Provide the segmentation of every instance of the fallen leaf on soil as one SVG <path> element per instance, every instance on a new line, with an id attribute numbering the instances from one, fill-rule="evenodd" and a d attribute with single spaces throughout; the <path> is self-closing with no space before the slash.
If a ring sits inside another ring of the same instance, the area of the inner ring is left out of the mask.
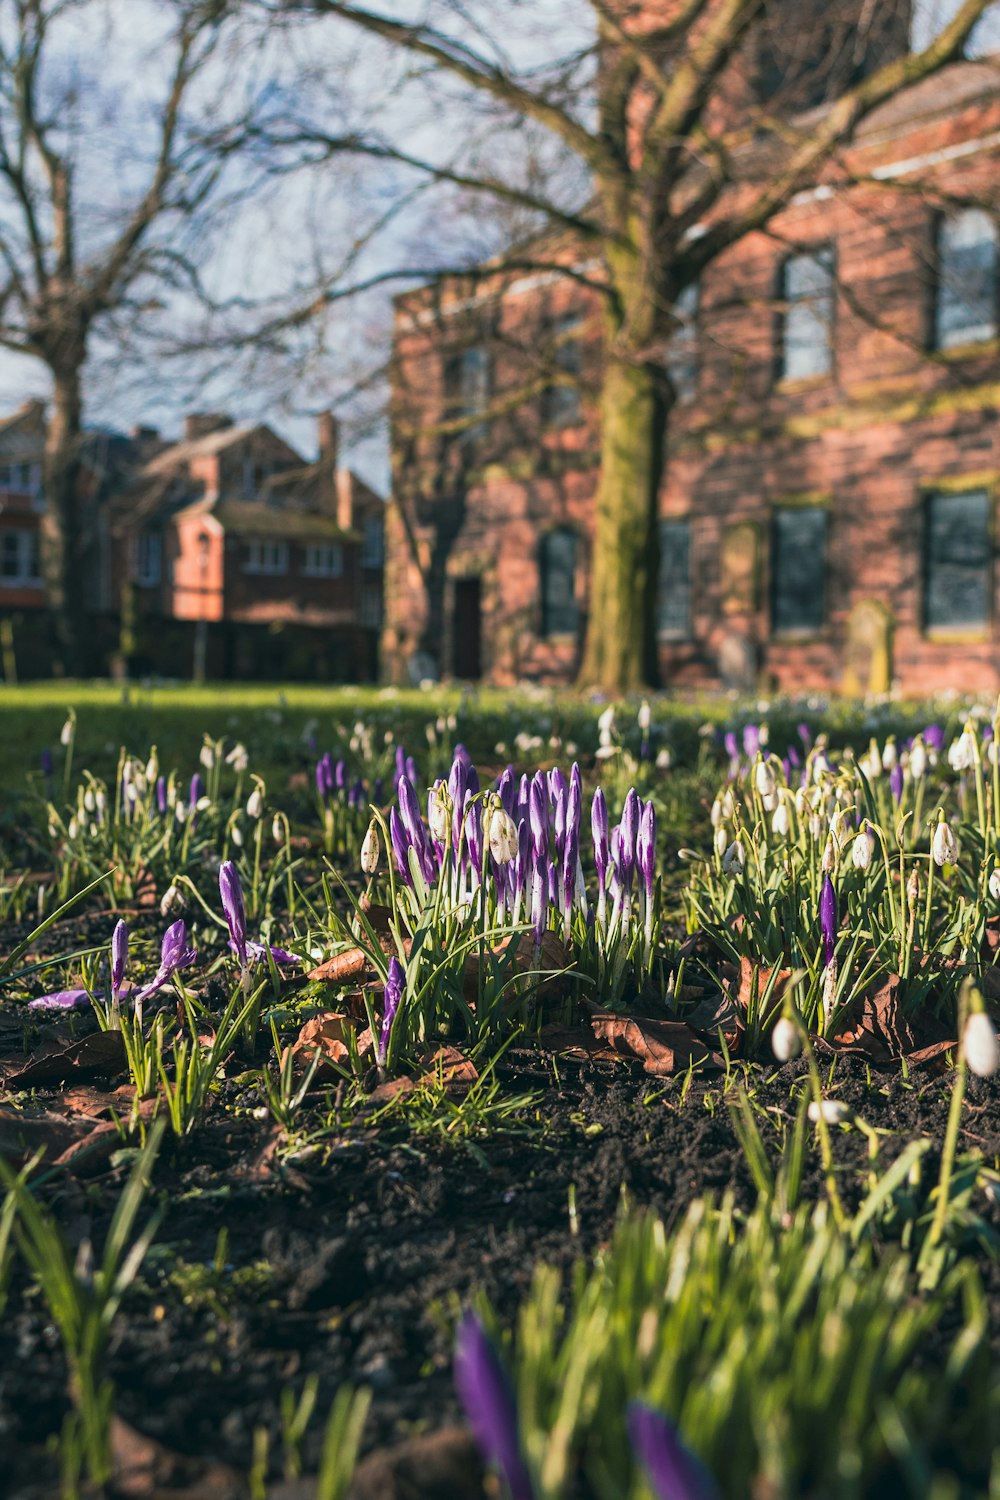
<path id="1" fill-rule="evenodd" d="M 376 1103 L 387 1102 L 398 1094 L 410 1092 L 422 1086 L 443 1085 L 446 1094 L 450 1096 L 462 1096 L 477 1080 L 479 1075 L 475 1065 L 455 1047 L 449 1045 L 438 1048 L 428 1060 L 429 1067 L 417 1078 L 406 1076 L 386 1081 L 375 1088 L 369 1096 L 370 1101 Z"/>
<path id="2" fill-rule="evenodd" d="M 295 1042 L 283 1051 L 282 1064 L 290 1053 L 296 1071 L 305 1072 L 317 1054 L 322 1058 L 315 1077 L 320 1078 L 337 1076 L 331 1064 L 343 1064 L 347 1062 L 349 1055 L 345 1040 L 349 1020 L 343 1012 L 321 1014 L 303 1025 Z"/>
<path id="3" fill-rule="evenodd" d="M 127 1057 L 121 1032 L 116 1030 L 95 1032 L 67 1046 L 59 1045 L 53 1050 L 40 1050 L 19 1068 L 5 1076 L 4 1085 L 8 1090 L 46 1083 L 58 1082 L 88 1074 L 98 1074 L 110 1077 L 127 1069 Z"/>
<path id="4" fill-rule="evenodd" d="M 563 971 L 571 962 L 569 953 L 558 934 L 547 930 L 543 935 L 540 951 L 536 947 L 533 933 L 524 933 L 503 939 L 489 950 L 495 958 L 503 957 L 514 945 L 510 959 L 510 969 L 504 977 L 509 978 L 511 972 L 522 976 L 537 971 Z M 479 985 L 479 950 L 471 950 L 467 958 L 463 976 L 463 987 L 466 1000 L 471 1002 L 477 998 Z M 538 995 L 551 996 L 561 985 L 564 975 L 558 972 L 551 977 L 538 976 Z"/>
<path id="5" fill-rule="evenodd" d="M 736 1003 L 742 1015 L 748 1016 L 752 1005 L 756 1010 L 770 983 L 775 969 L 759 965 L 755 966 L 747 956 L 743 954 L 740 961 L 739 989 L 736 995 Z M 768 1004 L 770 1014 L 776 1019 L 788 980 L 792 973 L 791 969 L 784 968 L 778 970 Z"/>
<path id="6" fill-rule="evenodd" d="M 894 1061 L 904 1057 L 914 1066 L 930 1061 L 957 1045 L 940 1022 L 927 1013 L 912 1018 L 905 1015 L 899 999 L 900 975 L 893 973 L 881 982 L 877 981 L 851 1003 L 838 1031 L 828 1044 L 835 1050 L 863 1055 L 876 1062 Z"/>
<path id="7" fill-rule="evenodd" d="M 368 956 L 361 948 L 352 948 L 334 956 L 311 970 L 306 976 L 308 980 L 337 984 L 345 983 L 360 979 L 370 968 Z"/>
<path id="8" fill-rule="evenodd" d="M 117 1417 L 113 1417 L 110 1432 L 114 1493 L 124 1500 L 245 1500 L 249 1492 L 246 1480 L 235 1471 L 220 1463 L 173 1453 L 156 1441 L 141 1434 Z"/>
<path id="9" fill-rule="evenodd" d="M 50 1113 L 30 1117 L 20 1111 L 0 1108 L 0 1156 L 13 1165 L 20 1167 L 39 1149 L 45 1149 L 46 1160 L 50 1161 L 80 1139 L 82 1130 L 89 1134 L 91 1127 Z"/>
<path id="10" fill-rule="evenodd" d="M 539 1044 L 547 1051 L 555 1052 L 574 1061 L 596 1060 L 621 1062 L 621 1054 L 594 1035 L 592 1031 L 550 1023 L 541 1028 L 538 1037 Z"/>
<path id="11" fill-rule="evenodd" d="M 453 1427 L 410 1439 L 392 1448 L 373 1453 L 362 1461 L 347 1492 L 347 1500 L 482 1500 L 484 1479 L 481 1463 L 471 1434 L 465 1428 Z"/>
<path id="12" fill-rule="evenodd" d="M 692 1028 L 683 1022 L 631 1017 L 607 1013 L 591 1015 L 590 1021 L 595 1035 L 608 1041 L 617 1053 L 635 1058 L 642 1062 L 645 1073 L 655 1076 L 668 1076 L 687 1067 L 690 1062 L 700 1063 L 710 1059 L 715 1066 L 721 1065 L 721 1060 L 713 1054 Z"/>

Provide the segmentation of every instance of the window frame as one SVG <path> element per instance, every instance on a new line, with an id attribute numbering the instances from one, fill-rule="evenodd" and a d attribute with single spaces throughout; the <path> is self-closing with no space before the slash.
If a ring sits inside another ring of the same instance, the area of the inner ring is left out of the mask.
<path id="1" fill-rule="evenodd" d="M 245 574 L 276 577 L 286 575 L 288 571 L 289 550 L 287 541 L 275 541 L 264 538 L 249 538 L 246 542 L 247 551 L 242 570 Z"/>
<path id="2" fill-rule="evenodd" d="M 163 540 L 160 531 L 143 531 L 135 534 L 133 538 L 132 574 L 136 586 L 143 588 L 157 587 L 162 579 Z M 146 555 L 143 557 L 144 543 Z"/>
<path id="3" fill-rule="evenodd" d="M 825 504 L 803 504 L 783 503 L 779 501 L 772 506 L 769 519 L 768 552 L 768 616 L 770 635 L 776 639 L 794 640 L 819 637 L 827 629 L 829 621 L 830 583 L 829 577 L 830 507 Z M 818 593 L 820 604 L 818 619 L 793 623 L 779 623 L 777 616 L 779 547 L 778 538 L 781 518 L 787 515 L 801 516 L 806 513 L 814 514 L 823 521 L 820 555 L 820 590 L 811 592 Z"/>
<path id="4" fill-rule="evenodd" d="M 330 579 L 342 578 L 344 574 L 344 556 L 342 543 L 336 541 L 324 542 L 313 541 L 304 543 L 302 576 L 311 578 Z"/>
<path id="5" fill-rule="evenodd" d="M 659 554 L 656 609 L 656 629 L 657 639 L 666 643 L 690 641 L 693 637 L 693 618 L 694 610 L 692 552 L 693 529 L 691 516 L 662 516 L 658 520 L 658 531 L 657 535 Z M 684 627 L 664 626 L 662 622 L 662 592 L 664 584 L 664 558 L 666 551 L 664 544 L 664 532 L 667 527 L 684 528 L 686 535 L 686 593 L 687 597 Z"/>
<path id="6" fill-rule="evenodd" d="M 985 639 L 991 634 L 995 614 L 996 560 L 996 524 L 995 517 L 996 491 L 994 482 L 971 477 L 967 482 L 928 483 L 920 491 L 920 543 L 919 616 L 921 633 L 928 639 Z M 932 537 L 931 510 L 936 500 L 955 500 L 973 495 L 982 495 L 985 506 L 984 614 L 981 619 L 973 621 L 931 621 L 929 617 L 930 571 Z"/>
<path id="7" fill-rule="evenodd" d="M 574 376 L 577 383 L 554 382 L 546 386 L 543 395 L 543 426 L 558 430 L 580 427 L 583 421 L 583 399 L 582 382 L 584 359 L 584 347 L 583 332 L 588 320 L 586 312 L 578 309 L 547 320 L 547 332 L 552 341 L 553 365 L 555 369 Z"/>
<path id="8" fill-rule="evenodd" d="M 578 595 L 578 578 L 580 562 L 580 537 L 576 529 L 568 525 L 560 525 L 549 529 L 540 536 L 538 547 L 539 589 L 539 637 L 546 640 L 567 639 L 578 639 L 580 634 L 582 611 Z M 570 606 L 557 606 L 547 598 L 548 589 L 553 570 L 548 555 L 548 548 L 556 538 L 570 540 L 573 545 L 573 558 L 570 589 Z M 556 607 L 572 607 L 574 624 L 553 628 L 552 613 Z"/>
<path id="9" fill-rule="evenodd" d="M 0 588 L 39 588 L 44 584 L 41 574 L 40 541 L 37 530 L 21 527 L 3 529 L 0 533 Z M 17 563 L 17 572 L 10 574 L 5 571 L 7 538 L 16 538 L 15 547 Z"/>
<path id="10" fill-rule="evenodd" d="M 929 313 L 929 331 L 928 346 L 932 351 L 948 357 L 956 357 L 967 351 L 988 350 L 1000 340 L 1000 219 L 985 208 L 970 206 L 951 213 L 938 211 L 933 220 L 933 277 Z M 944 233 L 948 227 L 971 215 L 980 215 L 989 222 L 993 230 L 992 307 L 992 320 L 989 332 L 982 336 L 970 336 L 968 329 L 962 328 L 960 337 L 942 338 L 942 311 L 947 284 L 942 246 Z"/>
<path id="11" fill-rule="evenodd" d="M 383 568 L 385 556 L 385 523 L 379 516 L 368 516 L 363 519 L 360 559 L 360 567 L 374 569 Z"/>
<path id="12" fill-rule="evenodd" d="M 829 238 L 807 249 L 798 249 L 783 257 L 778 266 L 777 295 L 780 306 L 776 329 L 775 378 L 778 386 L 797 386 L 810 383 L 817 384 L 836 378 L 837 369 L 837 325 L 838 321 L 837 268 L 838 263 L 836 242 Z M 788 287 L 789 270 L 798 262 L 822 264 L 824 256 L 828 260 L 829 284 L 829 318 L 826 324 L 828 359 L 823 369 L 793 373 L 789 368 L 789 345 L 788 334 L 792 311 L 801 306 L 811 307 L 818 294 L 790 295 Z"/>

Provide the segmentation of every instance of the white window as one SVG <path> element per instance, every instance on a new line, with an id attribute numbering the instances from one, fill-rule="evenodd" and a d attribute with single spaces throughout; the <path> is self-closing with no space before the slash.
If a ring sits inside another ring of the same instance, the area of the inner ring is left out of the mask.
<path id="1" fill-rule="evenodd" d="M 0 466 L 0 490 L 33 495 L 40 493 L 41 487 L 41 467 L 40 463 L 18 462 L 2 462 Z"/>
<path id="2" fill-rule="evenodd" d="M 3 582 L 31 586 L 40 586 L 40 570 L 37 532 L 25 530 L 5 530 L 0 536 L 0 578 Z"/>
<path id="3" fill-rule="evenodd" d="M 259 540 L 251 540 L 248 545 L 247 558 L 244 567 L 244 572 L 253 574 L 282 575 L 288 571 L 288 543 Z"/>
<path id="4" fill-rule="evenodd" d="M 159 584 L 161 576 L 162 542 L 160 533 L 142 533 L 135 538 L 134 549 L 134 580 L 139 587 L 152 587 Z"/>
<path id="5" fill-rule="evenodd" d="M 340 543 L 307 543 L 305 549 L 305 560 L 303 570 L 305 576 L 328 578 L 340 578 L 343 574 L 343 551 Z"/>
<path id="6" fill-rule="evenodd" d="M 361 596 L 360 615 L 360 623 L 367 628 L 378 629 L 381 624 L 381 595 L 379 589 L 363 588 Z"/>
<path id="7" fill-rule="evenodd" d="M 1000 306 L 1000 238 L 995 220 L 982 209 L 970 209 L 941 220 L 938 225 L 935 318 L 935 346 L 942 350 L 991 341 L 997 337 Z"/>
<path id="8" fill-rule="evenodd" d="M 361 566 L 371 568 L 381 567 L 383 562 L 383 527 L 381 522 L 376 516 L 364 520 L 361 556 Z"/>
<path id="9" fill-rule="evenodd" d="M 834 256 L 832 246 L 819 246 L 815 251 L 789 257 L 781 268 L 781 296 L 784 306 L 782 322 L 781 377 L 788 380 L 818 377 L 831 372 L 833 365 L 833 328 L 835 308 Z"/>

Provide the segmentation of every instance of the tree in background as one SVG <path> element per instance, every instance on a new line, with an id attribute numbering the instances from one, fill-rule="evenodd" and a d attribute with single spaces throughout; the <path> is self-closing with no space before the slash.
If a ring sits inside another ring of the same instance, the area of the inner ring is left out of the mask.
<path id="1" fill-rule="evenodd" d="M 80 524 L 78 506 L 85 381 L 96 343 L 134 342 L 140 324 L 163 311 L 165 296 L 196 293 L 210 210 L 217 206 L 224 164 L 233 151 L 235 136 L 220 115 L 219 64 L 233 8 L 226 0 L 168 0 L 154 10 L 137 3 L 112 8 L 89 0 L 0 0 L 0 346 L 43 363 L 51 386 L 43 471 L 42 568 L 65 668 L 74 673 L 85 667 Z"/>
<path id="2" fill-rule="evenodd" d="M 528 170 L 505 151 L 464 150 L 451 133 L 396 128 L 392 110 L 364 130 L 307 121 L 303 108 L 285 141 L 300 148 L 310 137 L 329 153 L 365 153 L 462 192 L 497 198 L 535 230 L 573 236 L 584 258 L 599 260 L 603 316 L 603 356 L 600 393 L 601 451 L 588 630 L 581 680 L 613 694 L 656 679 L 657 515 L 673 391 L 665 356 L 683 295 L 718 257 L 750 233 L 766 228 L 796 195 L 818 183 L 875 108 L 958 59 L 992 0 L 965 0 L 928 46 L 911 50 L 909 0 L 836 0 L 814 5 L 801 0 L 575 0 L 566 6 L 576 38 L 589 13 L 596 42 L 560 49 L 557 27 L 544 55 L 513 49 L 507 24 L 538 0 L 506 0 L 502 8 L 445 0 L 424 7 L 423 19 L 402 19 L 353 0 L 261 0 L 265 10 L 283 26 L 329 18 L 359 28 L 409 59 L 408 84 L 436 88 L 445 111 L 465 106 L 472 131 L 484 100 L 505 144 L 523 127 L 532 145 L 532 164 L 548 159 L 548 171 Z M 587 188 L 575 198 L 566 194 L 566 160 L 583 167 Z M 547 159 L 539 138 L 554 145 Z"/>

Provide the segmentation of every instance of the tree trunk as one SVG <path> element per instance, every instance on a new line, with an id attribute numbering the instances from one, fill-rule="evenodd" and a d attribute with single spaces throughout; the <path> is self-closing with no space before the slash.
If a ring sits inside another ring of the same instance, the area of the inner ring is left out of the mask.
<path id="1" fill-rule="evenodd" d="M 69 675 L 82 676 L 88 667 L 81 564 L 81 539 L 79 486 L 81 465 L 82 410 L 80 366 L 53 371 L 53 397 L 46 435 L 44 467 L 44 510 L 41 521 L 41 562 L 63 670 Z"/>
<path id="2" fill-rule="evenodd" d="M 668 389 L 664 373 L 652 365 L 608 357 L 601 388 L 601 468 L 598 486 L 588 629 L 580 683 L 614 696 L 645 685 L 657 686 L 656 612 L 658 573 L 658 497 L 663 470 Z"/>

